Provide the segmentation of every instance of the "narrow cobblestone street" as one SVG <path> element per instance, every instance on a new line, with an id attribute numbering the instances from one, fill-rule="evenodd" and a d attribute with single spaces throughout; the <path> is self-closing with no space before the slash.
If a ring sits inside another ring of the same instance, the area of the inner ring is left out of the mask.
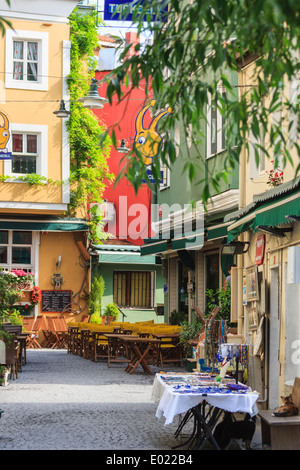
<path id="1" fill-rule="evenodd" d="M 152 387 L 154 376 L 146 375 L 140 367 L 132 375 L 126 374 L 123 363 L 114 363 L 109 369 L 105 361 L 95 363 L 78 356 L 67 354 L 66 350 L 28 350 L 27 355 L 27 362 L 17 380 L 10 380 L 9 386 L 0 388 L 0 407 L 4 412 L 0 421 L 0 450 L 155 450 L 171 451 L 173 446 L 181 442 L 175 439 L 174 434 L 178 424 L 178 419 L 166 427 L 163 419 L 159 419 L 155 416 L 157 405 L 151 398 Z M 260 448 L 259 436 L 253 440 L 253 449 Z M 154 374 L 160 370 L 152 366 Z M 169 370 L 180 370 L 171 366 Z"/>
<path id="2" fill-rule="evenodd" d="M 163 420 L 159 420 L 155 417 L 156 405 L 151 399 L 153 376 L 147 376 L 140 368 L 132 376 L 124 372 L 124 364 L 112 364 L 109 369 L 105 361 L 95 363 L 78 356 L 69 355 L 65 350 L 28 350 L 27 355 L 27 362 L 17 380 L 10 380 L 9 386 L 0 388 L 0 406 L 4 411 L 0 423 L 0 450 L 73 450 L 126 449 L 169 449 L 176 443 L 173 434 L 177 426 L 164 426 Z"/>

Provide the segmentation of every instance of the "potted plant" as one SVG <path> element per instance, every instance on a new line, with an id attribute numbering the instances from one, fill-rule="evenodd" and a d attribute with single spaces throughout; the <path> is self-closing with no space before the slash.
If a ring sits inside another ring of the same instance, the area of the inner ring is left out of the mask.
<path id="1" fill-rule="evenodd" d="M 104 314 L 107 318 L 107 323 L 111 323 L 109 322 L 114 321 L 118 318 L 119 312 L 118 306 L 113 303 L 109 303 L 111 304 L 107 304 L 104 311 Z"/>
<path id="2" fill-rule="evenodd" d="M 179 334 L 180 339 L 180 343 L 182 346 L 184 350 L 185 356 L 185 358 L 192 358 L 193 351 L 193 347 L 191 343 L 190 342 L 195 339 L 196 339 L 202 327 L 202 322 L 198 321 L 194 323 L 188 323 L 187 321 L 181 324 L 182 328 Z"/>
<path id="3" fill-rule="evenodd" d="M 12 276 L 15 276 L 15 286 L 17 289 L 24 290 L 31 290 L 33 286 L 33 283 L 35 275 L 34 273 L 23 271 L 25 270 L 17 269 L 12 269 L 11 272 L 10 272 Z"/>

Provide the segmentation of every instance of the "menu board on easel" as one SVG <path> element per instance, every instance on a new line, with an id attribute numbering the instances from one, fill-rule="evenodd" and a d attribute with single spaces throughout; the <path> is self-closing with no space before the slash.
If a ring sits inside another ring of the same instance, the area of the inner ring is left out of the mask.
<path id="1" fill-rule="evenodd" d="M 42 296 L 41 309 L 42 313 L 49 312 L 59 313 L 66 309 L 67 307 L 71 308 L 72 298 L 72 290 L 42 290 Z"/>

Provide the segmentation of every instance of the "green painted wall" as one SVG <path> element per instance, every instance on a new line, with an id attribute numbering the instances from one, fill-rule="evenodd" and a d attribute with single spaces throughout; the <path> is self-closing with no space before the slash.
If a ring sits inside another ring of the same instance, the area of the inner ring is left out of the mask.
<path id="1" fill-rule="evenodd" d="M 206 122 L 203 120 L 201 127 L 203 130 L 203 134 L 199 140 L 199 136 L 197 148 L 188 145 L 190 140 L 185 138 L 185 130 L 179 122 L 178 125 L 180 132 L 180 150 L 177 158 L 170 171 L 170 187 L 161 190 L 157 189 L 157 201 L 158 205 L 167 204 L 171 207 L 175 202 L 183 208 L 185 204 L 191 203 L 192 201 L 201 200 L 204 186 L 204 180 L 208 181 L 211 196 L 224 192 L 231 189 L 238 189 L 239 185 L 239 179 L 238 162 L 232 173 L 228 175 L 228 181 L 220 180 L 219 188 L 218 192 L 210 183 L 210 174 L 223 169 L 226 163 L 227 155 L 226 151 L 219 153 L 212 157 L 206 159 Z M 196 176 L 195 180 L 191 183 L 186 172 L 183 174 L 183 169 L 188 157 L 195 164 Z M 232 72 L 230 82 L 233 87 L 233 93 L 238 94 L 238 78 L 237 74 Z M 197 135 L 193 137 L 197 140 Z"/>
<path id="2" fill-rule="evenodd" d="M 155 271 L 156 275 L 155 297 L 154 302 L 155 305 L 159 303 L 164 303 L 164 299 L 163 286 L 164 280 L 162 276 L 162 270 L 161 265 L 140 265 L 124 264 L 100 263 L 98 267 L 99 271 L 103 277 L 105 282 L 105 288 L 102 300 L 102 311 L 104 311 L 106 305 L 113 302 L 113 275 L 114 271 Z M 157 316 L 154 309 L 147 309 L 121 308 L 127 317 L 123 319 L 130 322 L 151 320 L 153 319 L 156 323 L 160 323 L 164 322 L 164 316 Z M 118 321 L 123 321 L 122 315 L 119 315 Z"/>

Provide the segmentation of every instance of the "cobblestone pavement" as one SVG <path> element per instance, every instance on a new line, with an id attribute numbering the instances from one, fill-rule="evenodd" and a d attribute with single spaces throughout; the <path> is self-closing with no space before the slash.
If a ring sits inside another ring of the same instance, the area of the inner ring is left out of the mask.
<path id="1" fill-rule="evenodd" d="M 157 404 L 152 401 L 151 395 L 154 376 L 146 375 L 140 366 L 132 375 L 126 374 L 123 363 L 113 363 L 109 369 L 106 361 L 92 362 L 81 357 L 68 354 L 65 350 L 43 350 L 27 350 L 27 363 L 16 380 L 10 380 L 8 386 L 0 388 L 0 409 L 4 410 L 0 423 L 0 450 L 165 450 L 170 451 L 172 447 L 180 442 L 173 437 L 179 421 L 165 427 L 163 419 L 159 419 L 155 416 Z M 259 437 L 253 440 L 253 448 L 260 448 Z M 181 370 L 171 366 L 170 370 Z M 152 367 L 154 373 L 160 370 Z"/>

